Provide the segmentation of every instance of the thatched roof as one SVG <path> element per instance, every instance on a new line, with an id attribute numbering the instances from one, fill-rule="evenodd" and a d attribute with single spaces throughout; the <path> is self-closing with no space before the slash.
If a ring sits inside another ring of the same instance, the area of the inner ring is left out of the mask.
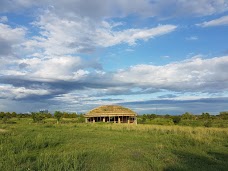
<path id="1" fill-rule="evenodd" d="M 105 116 L 136 116 L 137 114 L 131 110 L 127 108 L 121 106 L 113 105 L 103 105 L 105 106 L 101 106 L 94 109 L 88 112 L 85 116 L 86 117 Z"/>

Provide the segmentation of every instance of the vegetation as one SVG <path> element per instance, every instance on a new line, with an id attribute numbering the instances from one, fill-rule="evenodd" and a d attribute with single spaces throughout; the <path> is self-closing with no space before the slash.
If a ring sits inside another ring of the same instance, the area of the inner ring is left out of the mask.
<path id="1" fill-rule="evenodd" d="M 185 113 L 181 115 L 177 115 L 173 116 L 168 114 L 164 115 L 148 114 L 138 115 L 138 123 L 141 124 L 165 125 L 172 125 L 191 126 L 195 126 L 216 127 L 227 127 L 228 129 L 228 111 L 224 111 L 222 112 L 221 112 L 217 115 L 211 115 L 207 112 L 200 115 L 195 115 L 188 112 L 185 112 Z M 44 123 L 46 119 L 51 118 L 56 118 L 57 120 L 57 124 L 63 118 L 67 119 L 68 118 L 74 118 L 76 119 L 72 121 L 74 122 L 83 123 L 84 119 L 83 114 L 70 113 L 58 111 L 55 111 L 54 115 L 53 115 L 49 113 L 37 112 L 32 112 L 31 114 L 25 113 L 27 114 L 18 114 L 15 112 L 9 113 L 11 112 L 0 112 L 0 123 L 11 123 L 10 119 L 13 118 L 32 118 L 34 123 Z M 115 110 L 123 112 L 125 112 L 125 108 L 119 107 L 119 109 L 117 105 L 117 107 Z M 97 110 L 94 112 L 105 112 L 101 110 L 105 109 L 104 108 L 97 108 L 91 111 Z M 105 108 L 110 108 L 110 110 L 114 110 L 112 108 L 114 106 L 105 106 Z M 67 122 L 69 121 L 65 120 L 61 122 Z"/>
<path id="2" fill-rule="evenodd" d="M 194 115 L 188 112 L 175 116 L 167 115 L 146 114 L 138 116 L 138 125 L 100 123 L 94 124 L 85 124 L 83 114 L 70 113 L 57 111 L 53 115 L 49 113 L 37 112 L 29 114 L 18 114 L 14 112 L 0 112 L 0 170 L 86 170 L 227 170 L 228 166 L 228 146 L 227 142 L 228 136 L 228 112 L 221 112 L 217 115 L 211 115 L 207 112 L 200 115 Z M 55 118 L 57 119 L 57 125 Z"/>
<path id="3" fill-rule="evenodd" d="M 57 125 L 62 117 L 63 117 L 63 113 L 59 111 L 55 111 L 54 116 L 57 120 Z"/>
<path id="4" fill-rule="evenodd" d="M 32 115 L 33 122 L 37 123 L 42 122 L 44 122 L 45 116 L 46 118 L 45 114 L 40 113 L 36 113 L 34 112 L 30 115 Z"/>
<path id="5" fill-rule="evenodd" d="M 2 120 L 2 123 L 11 123 L 15 121 L 10 121 L 11 118 L 16 118 L 20 119 L 25 118 L 30 118 L 32 119 L 34 123 L 45 123 L 47 119 L 54 118 L 56 118 L 58 123 L 61 119 L 62 118 L 74 118 L 73 120 L 69 121 L 66 120 L 62 122 L 71 122 L 71 121 L 75 123 L 80 123 L 84 122 L 84 119 L 83 114 L 76 115 L 78 114 L 74 113 L 71 113 L 56 111 L 53 116 L 51 113 L 38 112 L 26 113 L 21 113 L 17 114 L 16 112 L 9 113 L 11 112 L 0 112 L 0 124 Z"/>
<path id="6" fill-rule="evenodd" d="M 120 170 L 128 171 L 141 170 L 145 171 L 150 170 L 202 170 L 212 171 L 216 170 L 225 171 L 228 167 L 228 128 L 214 128 L 179 126 L 177 125 L 166 126 L 158 125 L 136 125 L 99 123 L 93 124 L 77 123 L 77 118 L 62 118 L 59 125 L 54 118 L 45 118 L 45 122 L 38 122 L 34 123 L 32 118 L 14 118 L 9 119 L 16 124 L 10 124 L 4 123 L 0 124 L 0 170 L 6 171 L 43 170 L 54 170 L 58 171 L 67 170 L 103 170 L 105 171 Z"/>
<path id="7" fill-rule="evenodd" d="M 138 123 L 142 124 L 146 124 L 165 125 L 172 125 L 191 126 L 195 126 L 214 127 L 224 127 L 228 128 L 228 112 L 224 112 L 226 111 L 222 112 L 221 112 L 217 115 L 211 115 L 208 113 L 203 113 L 200 115 L 194 115 L 188 112 L 185 113 L 181 115 L 178 115 L 174 116 L 166 114 L 166 115 L 146 114 L 140 116 L 139 114 L 138 119 Z"/>

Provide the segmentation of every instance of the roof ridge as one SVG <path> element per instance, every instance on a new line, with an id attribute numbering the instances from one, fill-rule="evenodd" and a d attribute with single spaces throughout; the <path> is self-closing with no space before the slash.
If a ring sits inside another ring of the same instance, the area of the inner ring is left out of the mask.
<path id="1" fill-rule="evenodd" d="M 117 114 L 124 115 L 128 114 L 132 115 L 136 115 L 136 113 L 130 109 L 119 105 L 104 105 L 97 107 L 89 111 L 86 115 L 93 115 L 108 114 Z"/>

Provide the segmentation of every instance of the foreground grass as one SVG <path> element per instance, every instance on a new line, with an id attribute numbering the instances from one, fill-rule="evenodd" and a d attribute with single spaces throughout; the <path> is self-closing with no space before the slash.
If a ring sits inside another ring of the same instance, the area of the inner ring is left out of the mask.
<path id="1" fill-rule="evenodd" d="M 45 124 L 37 124 L 31 123 L 31 120 L 23 119 L 13 124 L 0 124 L 0 170 L 4 171 L 23 170 L 64 170 L 68 171 L 73 170 L 130 170 L 191 170 L 227 170 L 228 166 L 228 128 L 223 128 L 184 127 L 178 126 L 132 125 L 122 124 L 77 124 L 73 123 L 63 124 L 54 124 L 53 120 Z"/>

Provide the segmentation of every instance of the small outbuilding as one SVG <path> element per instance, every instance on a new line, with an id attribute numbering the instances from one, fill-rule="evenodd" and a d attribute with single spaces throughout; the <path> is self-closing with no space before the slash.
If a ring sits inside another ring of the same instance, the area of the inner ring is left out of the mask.
<path id="1" fill-rule="evenodd" d="M 95 122 L 101 122 L 118 123 L 129 123 L 127 124 L 133 123 L 137 124 L 137 114 L 131 110 L 127 108 L 121 106 L 115 105 L 105 105 L 96 108 L 90 111 L 86 114 L 85 115 L 85 121 L 86 123 L 90 122 L 94 123 Z"/>

